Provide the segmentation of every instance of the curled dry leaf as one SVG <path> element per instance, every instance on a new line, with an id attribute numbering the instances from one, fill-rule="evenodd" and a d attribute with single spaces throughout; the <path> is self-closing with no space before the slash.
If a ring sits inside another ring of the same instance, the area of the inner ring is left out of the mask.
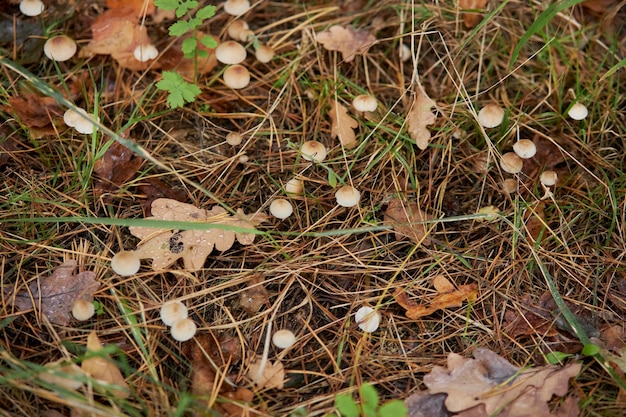
<path id="1" fill-rule="evenodd" d="M 433 283 L 438 294 L 430 299 L 426 304 L 418 304 L 416 301 L 409 299 L 403 289 L 398 287 L 393 295 L 396 302 L 407 310 L 405 314 L 409 318 L 414 320 L 431 314 L 438 310 L 453 307 L 460 307 L 464 301 L 474 301 L 478 295 L 476 283 L 459 286 L 457 290 L 445 277 L 438 275 L 433 279 Z"/>
<path id="2" fill-rule="evenodd" d="M 21 310 L 27 310 L 35 306 L 41 308 L 41 312 L 54 324 L 66 326 L 70 323 L 72 306 L 78 299 L 83 299 L 89 302 L 93 302 L 93 293 L 98 289 L 100 284 L 95 279 L 95 273 L 91 271 L 80 272 L 76 275 L 72 274 L 78 264 L 75 260 L 68 260 L 54 270 L 50 277 L 33 281 L 29 286 L 29 290 L 16 294 L 12 303 L 16 307 Z"/>
<path id="3" fill-rule="evenodd" d="M 423 378 L 430 394 L 447 394 L 445 405 L 447 410 L 454 413 L 465 412 L 464 416 L 484 416 L 488 415 L 509 416 L 553 416 L 562 414 L 551 414 L 547 402 L 555 395 L 562 397 L 567 394 L 569 379 L 576 376 L 581 369 L 581 363 L 572 363 L 563 367 L 552 365 L 531 369 L 522 370 L 514 366 L 500 356 L 486 348 L 477 348 L 473 353 L 474 359 L 467 359 L 455 353 L 448 354 L 447 369 L 436 365 L 431 372 Z"/>
<path id="4" fill-rule="evenodd" d="M 421 211 L 416 203 L 403 203 L 399 198 L 395 198 L 390 201 L 386 210 L 385 210 L 383 222 L 393 228 L 397 240 L 408 238 L 418 245 L 423 244 L 429 245 L 431 241 L 428 236 L 429 230 L 429 225 L 424 223 L 435 218 L 434 217 Z"/>
<path id="5" fill-rule="evenodd" d="M 284 387 L 285 373 L 282 363 L 278 360 L 275 362 L 267 361 L 259 377 L 259 372 L 262 360 L 260 356 L 256 360 L 250 364 L 247 375 L 251 380 L 256 380 L 256 385 L 260 388 L 272 389 L 273 388 L 281 389 Z"/>
<path id="6" fill-rule="evenodd" d="M 330 51 L 340 51 L 345 62 L 350 62 L 355 58 L 356 54 L 362 54 L 366 53 L 368 48 L 376 41 L 375 37 L 367 31 L 362 31 L 356 30 L 350 26 L 344 27 L 335 24 L 325 31 L 321 32 L 316 35 L 316 40 L 326 49 Z"/>
<path id="7" fill-rule="evenodd" d="M 331 118 L 331 134 L 333 138 L 338 138 L 343 146 L 348 149 L 354 148 L 357 143 L 356 136 L 353 129 L 357 128 L 359 123 L 349 115 L 347 109 L 335 100 L 331 104 L 331 108 L 328 116 Z"/>
<path id="8" fill-rule="evenodd" d="M 182 258 L 186 269 L 193 271 L 199 270 L 214 247 L 221 252 L 230 249 L 236 240 L 243 245 L 250 245 L 254 240 L 256 234 L 218 228 L 207 230 L 188 230 L 184 231 L 143 227 L 129 227 L 131 234 L 143 240 L 135 251 L 141 259 L 149 258 L 153 259 L 152 266 L 153 270 L 162 270 L 174 264 L 178 259 Z M 265 221 L 267 217 L 260 213 L 245 215 L 238 209 L 237 217 L 229 215 L 223 207 L 215 206 L 209 210 L 196 208 L 195 206 L 166 198 L 161 198 L 153 201 L 152 206 L 152 215 L 149 219 L 192 222 L 201 222 L 255 231 L 254 227 Z"/>
<path id="9" fill-rule="evenodd" d="M 83 371 L 106 386 L 105 388 L 118 397 L 123 398 L 128 398 L 130 394 L 129 387 L 119 369 L 110 359 L 107 354 L 97 353 L 103 349 L 101 342 L 96 333 L 93 331 L 88 335 L 87 346 L 87 358 L 83 360 L 81 367 Z M 105 385 L 112 385 L 110 388 Z"/>
<path id="10" fill-rule="evenodd" d="M 419 149 L 423 150 L 426 149 L 430 141 L 431 135 L 427 127 L 435 122 L 436 118 L 435 114 L 430 110 L 436 103 L 428 97 L 424 91 L 418 87 L 414 101 L 410 111 L 407 115 L 406 120 L 408 131 L 411 137 L 415 142 Z"/>
<path id="11" fill-rule="evenodd" d="M 241 292 L 240 299 L 240 304 L 247 314 L 251 316 L 255 315 L 262 306 L 269 304 L 269 296 L 267 290 L 263 285 L 264 279 L 262 275 L 259 274 L 252 277 L 252 278 L 246 282 L 247 288 Z"/>
<path id="12" fill-rule="evenodd" d="M 95 190 L 99 195 L 103 193 L 112 191 L 124 184 L 135 176 L 143 161 L 141 157 L 135 156 L 131 150 L 115 141 L 107 150 L 102 157 L 94 163 L 94 172 L 99 177 L 95 182 Z"/>

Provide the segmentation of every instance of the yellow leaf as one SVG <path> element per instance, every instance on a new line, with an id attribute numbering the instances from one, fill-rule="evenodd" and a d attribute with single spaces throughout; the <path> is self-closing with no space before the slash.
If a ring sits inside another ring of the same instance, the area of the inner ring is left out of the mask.
<path id="1" fill-rule="evenodd" d="M 104 384 L 113 385 L 109 390 L 116 396 L 122 398 L 129 398 L 129 387 L 119 369 L 115 364 L 111 362 L 108 356 L 101 354 L 96 357 L 88 354 L 98 353 L 102 348 L 101 341 L 93 330 L 88 336 L 87 345 L 87 352 L 89 357 L 82 362 L 81 366 L 82 370 L 93 378 Z"/>
<path id="2" fill-rule="evenodd" d="M 357 143 L 356 136 L 353 130 L 358 126 L 358 122 L 351 117 L 345 107 L 336 101 L 332 101 L 329 115 L 331 119 L 331 134 L 333 138 L 338 138 L 343 146 L 349 149 L 355 147 Z"/>

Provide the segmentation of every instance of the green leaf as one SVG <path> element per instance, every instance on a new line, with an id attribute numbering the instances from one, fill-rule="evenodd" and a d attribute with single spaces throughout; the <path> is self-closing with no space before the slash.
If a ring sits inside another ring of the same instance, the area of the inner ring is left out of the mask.
<path id="1" fill-rule="evenodd" d="M 331 187 L 334 188 L 337 186 L 337 176 L 334 172 L 333 170 L 329 169 L 328 172 L 328 182 Z"/>
<path id="2" fill-rule="evenodd" d="M 347 394 L 341 394 L 336 396 L 335 401 L 335 406 L 339 411 L 343 417 L 359 417 L 359 410 L 354 400 L 351 395 Z"/>
<path id="3" fill-rule="evenodd" d="M 600 347 L 592 343 L 590 343 L 585 345 L 584 346 L 581 353 L 585 356 L 593 356 L 599 353 L 600 351 Z"/>
<path id="4" fill-rule="evenodd" d="M 180 3 L 176 10 L 176 14 L 177 18 L 179 18 L 186 14 L 190 10 L 195 8 L 199 5 L 198 1 L 194 0 L 186 0 L 188 1 L 180 2 Z"/>
<path id="5" fill-rule="evenodd" d="M 394 400 L 386 403 L 379 408 L 378 413 L 379 417 L 406 417 L 408 413 L 407 408 L 402 401 L 398 400 Z"/>
<path id="6" fill-rule="evenodd" d="M 200 41 L 204 46 L 210 49 L 215 49 L 218 45 L 216 40 L 211 36 L 210 36 L 206 35 L 208 36 L 203 36 Z"/>
<path id="7" fill-rule="evenodd" d="M 183 20 L 180 20 L 173 24 L 169 27 L 169 32 L 170 36 L 181 36 L 194 28 L 191 28 L 188 22 Z"/>
<path id="8" fill-rule="evenodd" d="M 156 87 L 161 90 L 168 91 L 169 93 L 167 100 L 167 104 L 172 108 L 178 108 L 183 106 L 185 102 L 193 102 L 195 99 L 201 92 L 200 88 L 196 85 L 185 81 L 180 74 L 168 71 L 164 71 L 162 74 L 163 79 L 156 84 Z"/>
<path id="9" fill-rule="evenodd" d="M 192 56 L 196 50 L 197 46 L 197 40 L 195 37 L 191 37 L 183 40 L 181 48 L 186 57 Z"/>
<path id="10" fill-rule="evenodd" d="M 196 53 L 197 56 L 203 58 L 208 57 L 209 55 L 208 51 L 204 50 L 197 50 Z"/>
<path id="11" fill-rule="evenodd" d="M 535 19 L 533 23 L 521 37 L 513 52 L 508 66 L 511 68 L 517 59 L 521 50 L 532 37 L 541 30 L 559 13 L 565 9 L 572 7 L 586 0 L 561 0 L 553 3 L 547 8 Z"/>
<path id="12" fill-rule="evenodd" d="M 569 354 L 558 351 L 553 351 L 545 355 L 545 357 L 546 361 L 550 364 L 559 364 L 563 362 L 566 358 L 574 356 L 571 354 Z"/>
<path id="13" fill-rule="evenodd" d="M 196 29 L 202 24 L 202 20 L 196 17 L 192 18 L 190 18 L 188 22 L 188 25 L 191 30 L 195 30 Z"/>
<path id="14" fill-rule="evenodd" d="M 196 12 L 195 17 L 200 19 L 205 20 L 214 16 L 216 11 L 216 7 L 211 5 L 203 7 Z"/>
<path id="15" fill-rule="evenodd" d="M 164 10 L 173 10 L 177 9 L 179 5 L 179 1 L 177 0 L 154 0 L 154 5 L 158 8 Z"/>
<path id="16" fill-rule="evenodd" d="M 363 383 L 359 389 L 359 391 L 363 405 L 364 409 L 366 408 L 370 408 L 374 410 L 378 408 L 379 402 L 379 397 L 377 392 L 375 388 L 371 384 L 367 383 Z"/>

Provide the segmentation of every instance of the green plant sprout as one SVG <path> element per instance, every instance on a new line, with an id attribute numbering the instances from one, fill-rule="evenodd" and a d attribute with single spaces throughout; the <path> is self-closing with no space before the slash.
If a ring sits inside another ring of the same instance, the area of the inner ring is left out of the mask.
<path id="1" fill-rule="evenodd" d="M 181 48 L 185 58 L 193 58 L 197 61 L 197 57 L 208 57 L 208 51 L 198 48 L 198 42 L 210 49 L 217 48 L 217 41 L 211 36 L 205 35 L 198 39 L 196 31 L 205 21 L 215 15 L 216 7 L 211 5 L 199 8 L 192 17 L 192 11 L 199 6 L 198 0 L 155 0 L 154 5 L 160 9 L 168 11 L 174 11 L 178 21 L 169 27 L 169 36 L 181 37 L 192 31 L 192 36 L 183 40 Z M 171 108 L 181 108 L 186 102 L 191 103 L 202 92 L 196 84 L 186 81 L 179 73 L 171 71 L 163 71 L 162 75 L 163 79 L 156 84 L 157 89 L 169 92 L 167 103 Z M 182 18 L 187 14 L 187 19 Z"/>
<path id="2" fill-rule="evenodd" d="M 342 417 L 407 417 L 407 409 L 403 402 L 399 400 L 392 400 L 380 405 L 380 400 L 376 390 L 370 383 L 363 383 L 359 389 L 359 395 L 361 399 L 360 405 L 354 400 L 351 394 L 340 394 L 335 397 L 335 406 Z M 325 416 L 328 417 L 337 417 L 336 413 Z"/>

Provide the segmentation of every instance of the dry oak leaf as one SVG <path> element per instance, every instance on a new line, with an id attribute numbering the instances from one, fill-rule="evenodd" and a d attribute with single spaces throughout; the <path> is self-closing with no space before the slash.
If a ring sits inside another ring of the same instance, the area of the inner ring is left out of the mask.
<path id="1" fill-rule="evenodd" d="M 407 115 L 406 120 L 408 131 L 411 137 L 415 142 L 418 148 L 422 150 L 426 150 L 431 138 L 430 132 L 426 126 L 434 124 L 437 116 L 430 109 L 437 104 L 434 101 L 430 99 L 422 89 L 418 87 L 415 99 L 412 105 L 411 109 Z"/>
<path id="2" fill-rule="evenodd" d="M 95 273 L 91 271 L 86 271 L 73 275 L 72 273 L 76 268 L 77 264 L 76 260 L 68 260 L 58 267 L 54 271 L 48 278 L 35 280 L 29 286 L 29 290 L 17 293 L 12 304 L 20 310 L 27 310 L 35 306 L 40 307 L 42 314 L 46 316 L 50 322 L 62 326 L 66 326 L 70 323 L 72 306 L 78 299 L 83 299 L 89 302 L 93 302 L 93 293 L 101 286 L 95 279 Z"/>
<path id="3" fill-rule="evenodd" d="M 257 387 L 262 388 L 270 389 L 274 388 L 281 389 L 284 387 L 285 373 L 282 363 L 278 360 L 273 363 L 268 360 L 265 364 L 264 368 L 261 370 L 261 374 L 259 376 L 259 371 L 263 360 L 258 356 L 255 361 L 250 364 L 248 369 L 247 376 L 256 383 Z"/>
<path id="4" fill-rule="evenodd" d="M 326 50 L 333 51 L 340 51 L 345 62 L 351 62 L 355 58 L 356 54 L 362 54 L 366 53 L 368 48 L 376 41 L 375 37 L 367 31 L 360 31 L 356 30 L 350 26 L 345 27 L 337 25 L 333 25 L 328 29 L 316 35 L 316 39 Z"/>
<path id="5" fill-rule="evenodd" d="M 384 217 L 383 222 L 393 228 L 397 240 L 401 240 L 405 237 L 407 237 L 416 244 L 430 244 L 430 238 L 428 237 L 429 229 L 428 225 L 423 223 L 434 219 L 434 217 L 421 211 L 416 203 L 405 203 L 397 198 L 393 198 L 388 204 L 387 208 L 384 213 Z"/>
<path id="6" fill-rule="evenodd" d="M 467 10 L 478 9 L 484 9 L 487 4 L 487 0 L 459 0 L 459 8 Z M 463 12 L 463 18 L 464 24 L 466 28 L 472 28 L 476 26 L 482 17 L 480 14 L 472 12 Z"/>
<path id="7" fill-rule="evenodd" d="M 357 143 L 356 136 L 353 129 L 357 128 L 359 123 L 349 115 L 347 109 L 335 100 L 331 104 L 331 108 L 328 116 L 331 118 L 331 134 L 333 138 L 338 138 L 343 147 L 350 149 L 355 147 Z"/>
<path id="8" fill-rule="evenodd" d="M 552 365 L 537 368 L 522 370 L 514 366 L 500 356 L 486 348 L 476 348 L 473 353 L 474 359 L 467 359 L 455 353 L 448 354 L 447 369 L 436 365 L 431 372 L 424 377 L 424 382 L 431 394 L 446 393 L 447 397 L 445 401 L 446 409 L 454 413 L 466 411 L 465 416 L 474 416 L 483 415 L 543 417 L 552 416 L 547 402 L 555 395 L 562 397 L 567 394 L 569 378 L 576 376 L 581 369 L 581 363 L 572 363 L 563 367 Z M 478 406 L 477 410 L 471 409 Z"/>
<path id="9" fill-rule="evenodd" d="M 185 268 L 191 271 L 196 271 L 202 268 L 206 259 L 214 247 L 221 252 L 230 249 L 236 240 L 243 245 L 251 245 L 255 239 L 254 227 L 267 219 L 266 215 L 259 213 L 245 216 L 241 210 L 237 210 L 237 217 L 232 216 L 221 207 L 215 206 L 209 210 L 197 208 L 193 205 L 166 198 L 161 198 L 153 201 L 151 210 L 152 216 L 147 219 L 192 222 L 201 222 L 227 226 L 227 228 L 249 229 L 252 233 L 217 228 L 206 230 L 176 230 L 145 227 L 129 227 L 131 233 L 142 240 L 136 250 L 137 255 L 142 259 L 149 258 L 153 259 L 152 266 L 153 270 L 161 270 L 173 265 L 178 259 L 183 258 Z"/>
<path id="10" fill-rule="evenodd" d="M 405 314 L 409 318 L 413 320 L 429 315 L 439 310 L 451 307 L 460 307 L 464 301 L 474 301 L 478 295 L 477 286 L 475 283 L 459 286 L 457 290 L 445 277 L 439 275 L 433 278 L 433 284 L 437 291 L 438 295 L 429 300 L 426 304 L 419 304 L 415 301 L 408 298 L 408 297 L 402 288 L 398 287 L 393 294 L 395 301 L 407 310 Z"/>
<path id="11" fill-rule="evenodd" d="M 94 330 L 88 335 L 87 344 L 87 358 L 82 361 L 81 369 L 93 378 L 103 384 L 105 388 L 116 396 L 122 398 L 128 398 L 130 394 L 129 387 L 119 369 L 110 359 L 107 354 L 99 353 L 103 348 L 100 340 Z"/>

